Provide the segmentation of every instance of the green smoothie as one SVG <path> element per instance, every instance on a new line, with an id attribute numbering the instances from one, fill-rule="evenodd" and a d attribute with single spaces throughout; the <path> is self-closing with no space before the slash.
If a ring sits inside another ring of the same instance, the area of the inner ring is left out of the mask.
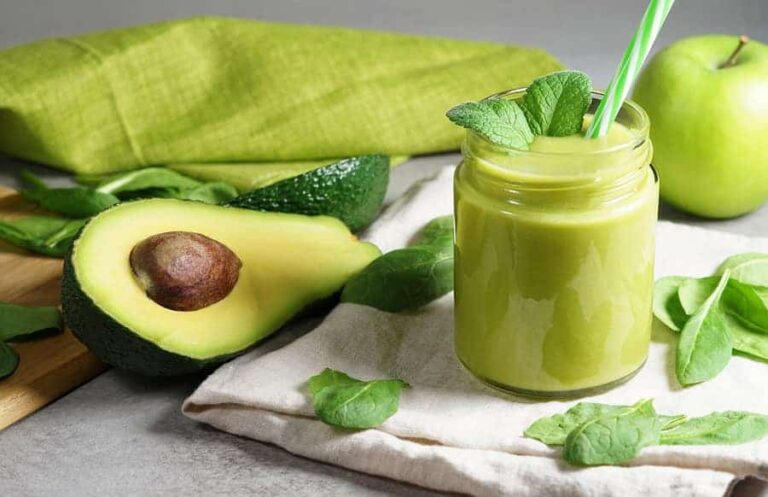
<path id="1" fill-rule="evenodd" d="M 464 148 L 465 157 L 455 176 L 456 249 L 455 288 L 456 321 L 455 344 L 459 359 L 477 377 L 500 388 L 537 395 L 582 393 L 626 379 L 643 365 L 650 340 L 654 250 L 654 228 L 657 216 L 658 190 L 654 172 L 649 165 L 651 150 L 646 127 L 616 123 L 604 138 L 588 140 L 579 135 L 563 137 L 536 136 L 528 151 L 501 150 L 470 132 Z"/>

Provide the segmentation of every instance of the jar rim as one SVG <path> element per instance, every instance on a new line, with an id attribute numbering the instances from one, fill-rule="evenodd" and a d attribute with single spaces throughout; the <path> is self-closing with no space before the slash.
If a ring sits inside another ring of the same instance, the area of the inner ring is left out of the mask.
<path id="1" fill-rule="evenodd" d="M 647 141 L 650 127 L 650 119 L 643 108 L 629 98 L 622 103 L 621 109 L 630 111 L 637 116 L 640 125 L 630 128 L 635 139 L 607 147 L 589 151 L 571 152 L 532 151 L 528 149 L 498 145 L 471 129 L 467 129 L 468 134 L 474 139 L 479 139 L 494 149 L 499 152 L 513 152 L 517 154 L 524 154 L 534 156 L 597 156 L 611 154 L 634 149 L 641 146 Z M 527 87 L 520 87 L 496 93 L 482 99 L 487 100 L 499 98 L 509 98 L 518 99 L 527 93 Z M 601 100 L 605 95 L 603 91 L 591 90 L 592 101 Z"/>

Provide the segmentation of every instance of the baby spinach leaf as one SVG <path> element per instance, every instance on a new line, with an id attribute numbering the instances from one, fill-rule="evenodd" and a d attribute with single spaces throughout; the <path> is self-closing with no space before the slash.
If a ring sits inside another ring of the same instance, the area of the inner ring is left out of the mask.
<path id="1" fill-rule="evenodd" d="M 326 368 L 321 373 L 310 378 L 308 382 L 309 391 L 313 395 L 319 393 L 319 391 L 328 386 L 345 386 L 363 383 L 362 381 L 353 378 L 342 372 L 328 368 Z"/>
<path id="2" fill-rule="evenodd" d="M 577 71 L 563 71 L 547 75 L 537 79 L 530 85 L 522 99 L 521 108 L 534 135 L 559 136 L 567 136 L 580 133 L 583 126 L 584 116 L 588 109 L 592 99 L 591 93 L 592 89 L 591 79 L 584 73 Z"/>
<path id="3" fill-rule="evenodd" d="M 390 312 L 398 312 L 422 306 L 453 290 L 454 261 L 453 256 L 453 225 L 451 215 L 434 219 L 423 228 L 414 246 L 389 252 L 375 260 L 354 277 L 347 282 L 341 294 L 341 301 L 366 305 Z"/>
<path id="4" fill-rule="evenodd" d="M 19 175 L 22 182 L 26 184 L 35 189 L 45 189 L 50 188 L 39 176 L 28 170 L 22 170 Z"/>
<path id="5" fill-rule="evenodd" d="M 538 440 L 548 445 L 558 446 L 564 444 L 569 433 L 587 421 L 600 416 L 620 414 L 633 407 L 625 405 L 614 405 L 586 402 L 580 402 L 563 413 L 541 418 L 529 426 L 524 432 L 524 436 Z M 678 425 L 688 418 L 684 415 L 676 415 L 672 416 L 658 415 L 662 429 L 667 429 Z"/>
<path id="6" fill-rule="evenodd" d="M 413 245 L 428 245 L 432 247 L 436 247 L 442 251 L 453 251 L 454 219 L 452 215 L 446 215 L 431 220 L 420 232 Z"/>
<path id="7" fill-rule="evenodd" d="M 716 274 L 720 275 L 727 269 L 731 269 L 731 278 L 742 283 L 764 287 L 768 287 L 768 254 L 751 252 L 736 255 L 728 258 L 717 269 Z"/>
<path id="8" fill-rule="evenodd" d="M 451 291 L 453 287 L 453 255 L 442 253 L 428 246 L 416 246 L 390 252 L 378 258 L 346 284 L 341 295 L 341 301 L 366 305 L 390 312 L 397 312 L 420 307 Z"/>
<path id="9" fill-rule="evenodd" d="M 756 286 L 749 285 L 730 279 L 721 297 L 721 308 L 726 312 L 756 331 L 768 333 L 768 302 L 763 299 Z M 720 277 L 714 276 L 696 279 L 691 278 L 684 281 L 678 291 L 682 307 L 687 314 L 692 314 L 698 307 L 715 288 L 719 281 Z"/>
<path id="10" fill-rule="evenodd" d="M 57 308 L 53 306 L 46 306 L 32 307 L 0 302 L 0 341 L 6 341 L 45 330 L 59 329 L 61 325 L 61 321 L 59 312 Z"/>
<path id="11" fill-rule="evenodd" d="M 676 427 L 686 422 L 689 418 L 685 415 L 658 415 L 659 419 L 661 423 L 661 427 L 662 431 L 671 429 Z"/>
<path id="12" fill-rule="evenodd" d="M 748 412 L 734 411 L 726 411 L 724 412 L 716 412 L 700 417 L 690 418 L 685 422 L 670 429 L 662 430 L 660 442 L 664 445 L 683 445 L 736 444 L 749 442 L 760 439 L 768 434 L 768 416 Z"/>
<path id="13" fill-rule="evenodd" d="M 743 353 L 758 359 L 768 361 L 768 335 L 761 333 L 750 328 L 737 318 L 727 312 L 724 316 L 728 330 L 733 339 L 733 350 Z M 698 309 L 711 292 L 702 292 L 698 291 L 686 293 L 686 304 L 689 309 L 693 309 L 693 312 Z M 669 299 L 678 298 L 677 305 L 681 305 L 677 294 Z M 680 331 L 673 328 L 670 328 L 675 331 Z M 685 320 L 689 319 L 686 314 Z"/>
<path id="14" fill-rule="evenodd" d="M 22 197 L 39 205 L 48 210 L 76 218 L 83 218 L 90 217 L 118 203 L 119 199 L 112 194 L 96 191 L 82 187 L 75 187 L 71 188 L 41 188 L 20 190 Z"/>
<path id="15" fill-rule="evenodd" d="M 758 332 L 744 325 L 743 322 L 730 315 L 726 314 L 725 318 L 728 325 L 728 329 L 733 338 L 733 348 L 734 350 L 761 360 L 768 361 L 768 335 Z"/>
<path id="16" fill-rule="evenodd" d="M 313 405 L 315 413 L 321 421 L 332 426 L 355 429 L 373 428 L 381 424 L 397 412 L 402 388 L 407 387 L 407 383 L 397 379 L 390 379 L 363 381 L 352 378 L 340 372 L 327 369 L 309 380 L 310 390 L 313 395 Z"/>
<path id="17" fill-rule="evenodd" d="M 729 362 L 732 351 L 732 337 L 727 328 L 727 324 L 719 306 L 720 299 L 727 284 L 730 274 L 727 269 L 720 279 L 718 285 L 691 317 L 681 330 L 676 353 L 676 375 L 681 385 L 685 386 L 701 382 L 715 377 Z"/>
<path id="18" fill-rule="evenodd" d="M 628 408 L 596 416 L 584 422 L 568 434 L 564 445 L 563 456 L 566 461 L 572 464 L 589 466 L 594 465 L 619 464 L 633 459 L 642 448 L 659 443 L 662 424 L 653 407 L 651 400 L 643 400 Z"/>
<path id="19" fill-rule="evenodd" d="M 600 403 L 580 402 L 563 413 L 541 418 L 529 426 L 524 432 L 524 436 L 536 439 L 548 445 L 563 445 L 569 433 L 577 427 L 589 420 L 599 416 L 619 413 L 625 411 L 629 406 L 598 404 Z"/>
<path id="20" fill-rule="evenodd" d="M 450 109 L 446 115 L 454 123 L 465 128 L 471 129 L 491 142 L 498 145 L 510 148 L 527 149 L 529 144 L 533 141 L 534 137 L 522 109 L 516 102 L 501 98 L 490 98 L 476 102 L 469 102 L 458 105 Z"/>
<path id="21" fill-rule="evenodd" d="M 71 245 L 77 233 L 86 221 L 82 219 L 75 220 L 42 216 L 33 216 L 10 221 L 0 221 L 0 239 L 17 246 L 40 254 L 52 256 L 63 256 Z"/>
<path id="22" fill-rule="evenodd" d="M 236 198 L 239 194 L 237 190 L 231 185 L 221 182 L 211 182 L 189 189 L 180 191 L 175 198 L 190 200 L 212 204 L 220 204 L 228 202 Z"/>
<path id="23" fill-rule="evenodd" d="M 0 379 L 6 378 L 14 373 L 18 366 L 19 362 L 19 357 L 15 350 L 7 344 L 0 342 Z"/>
<path id="24" fill-rule="evenodd" d="M 95 187 L 97 191 L 120 196 L 125 193 L 151 189 L 174 189 L 179 191 L 199 187 L 202 183 L 172 170 L 160 167 L 151 167 L 112 175 L 100 180 Z"/>
<path id="25" fill-rule="evenodd" d="M 689 278 L 681 276 L 667 276 L 656 281 L 654 286 L 653 297 L 653 312 L 657 319 L 658 319 L 669 328 L 675 331 L 679 331 L 684 326 L 688 319 L 688 316 L 681 304 L 678 294 L 678 290 L 681 284 Z"/>

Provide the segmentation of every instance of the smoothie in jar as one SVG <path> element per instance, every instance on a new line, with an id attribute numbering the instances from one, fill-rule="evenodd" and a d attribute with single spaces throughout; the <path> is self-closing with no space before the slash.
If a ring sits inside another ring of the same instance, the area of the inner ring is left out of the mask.
<path id="1" fill-rule="evenodd" d="M 461 362 L 479 379 L 499 388 L 529 395 L 554 396 L 581 394 L 610 386 L 631 377 L 645 361 L 650 340 L 655 227 L 658 199 L 658 184 L 652 167 L 647 115 L 633 103 L 627 101 L 606 136 L 589 140 L 580 135 L 560 137 L 537 136 L 525 151 L 498 146 L 469 130 L 464 147 L 464 158 L 455 176 L 456 261 L 455 276 L 455 350 Z M 502 98 L 518 99 L 523 90 L 507 93 Z M 602 96 L 594 92 L 592 110 Z"/>

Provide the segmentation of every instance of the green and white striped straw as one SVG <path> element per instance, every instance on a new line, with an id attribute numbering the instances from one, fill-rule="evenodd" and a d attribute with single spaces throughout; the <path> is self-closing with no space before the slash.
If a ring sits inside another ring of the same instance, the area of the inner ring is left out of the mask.
<path id="1" fill-rule="evenodd" d="M 606 135 L 611 124 L 615 119 L 635 80 L 675 0 L 651 0 L 638 27 L 623 56 L 622 60 L 595 113 L 594 118 L 585 134 L 586 138 L 596 138 Z"/>

